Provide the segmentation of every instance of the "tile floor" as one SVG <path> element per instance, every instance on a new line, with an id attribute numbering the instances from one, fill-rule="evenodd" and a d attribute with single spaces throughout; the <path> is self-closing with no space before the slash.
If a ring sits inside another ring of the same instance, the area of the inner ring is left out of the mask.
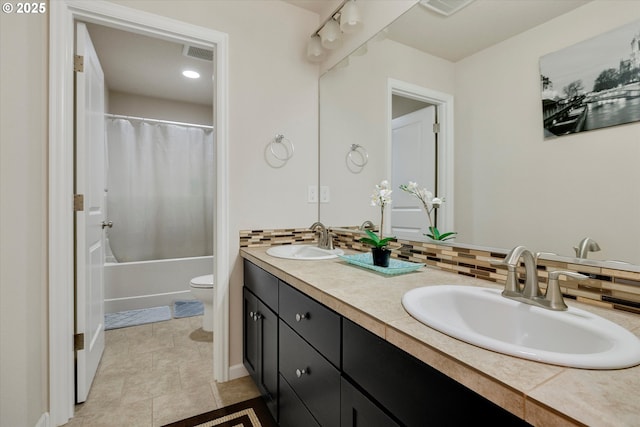
<path id="1" fill-rule="evenodd" d="M 119 427 L 158 427 L 162 425 L 258 396 L 259 392 L 250 378 L 246 377 L 225 383 L 213 382 L 212 349 L 211 335 L 201 330 L 202 315 L 144 325 L 106 331 L 105 351 L 87 401 L 76 406 L 74 417 L 65 427 Z"/>

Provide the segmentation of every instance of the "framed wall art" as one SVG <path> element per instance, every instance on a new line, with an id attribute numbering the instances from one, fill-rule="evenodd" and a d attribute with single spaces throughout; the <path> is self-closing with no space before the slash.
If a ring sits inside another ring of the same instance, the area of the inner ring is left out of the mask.
<path id="1" fill-rule="evenodd" d="M 563 49 L 546 55 L 540 58 L 540 72 L 544 133 L 545 139 L 570 134 L 640 121 L 640 19 L 629 24 Z"/>

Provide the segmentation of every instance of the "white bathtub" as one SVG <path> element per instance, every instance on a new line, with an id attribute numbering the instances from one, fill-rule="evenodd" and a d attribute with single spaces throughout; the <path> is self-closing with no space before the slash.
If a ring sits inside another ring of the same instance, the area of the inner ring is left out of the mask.
<path id="1" fill-rule="evenodd" d="M 213 273 L 213 256 L 118 263 L 105 262 L 104 271 L 105 313 L 112 313 L 127 310 L 160 306 L 171 306 L 175 300 L 193 299 L 189 286 L 190 280 L 194 277 Z"/>

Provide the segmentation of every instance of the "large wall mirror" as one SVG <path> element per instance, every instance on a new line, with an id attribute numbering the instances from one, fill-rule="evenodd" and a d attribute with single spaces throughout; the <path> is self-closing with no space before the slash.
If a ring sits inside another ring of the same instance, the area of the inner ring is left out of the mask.
<path id="1" fill-rule="evenodd" d="M 379 225 L 380 211 L 368 203 L 375 184 L 394 175 L 392 157 L 392 119 L 406 111 L 434 106 L 442 127 L 451 126 L 444 136 L 438 136 L 435 172 L 436 182 L 423 183 L 411 169 L 399 175 L 425 186 L 437 186 L 436 194 L 445 198 L 438 224 L 447 231 L 458 231 L 455 243 L 502 249 L 523 245 L 536 252 L 549 252 L 575 258 L 574 248 L 585 236 L 596 240 L 602 250 L 588 254 L 589 259 L 640 264 L 640 123 L 629 124 L 545 140 L 542 123 L 539 57 L 633 22 L 640 14 L 640 2 L 616 0 L 616 8 L 604 0 L 524 0 L 516 2 L 496 0 L 477 0 L 450 17 L 441 16 L 417 4 L 320 78 L 320 185 L 328 188 L 329 199 L 320 203 L 320 221 L 334 227 L 359 225 L 368 219 Z M 394 93 L 392 81 L 420 92 L 452 97 L 449 105 L 412 92 Z M 400 182 L 392 182 L 394 201 L 400 200 Z M 413 161 L 427 168 L 435 167 L 416 154 Z M 419 108 L 407 106 L 407 101 L 419 103 Z M 450 118 L 442 113 L 452 105 Z"/>

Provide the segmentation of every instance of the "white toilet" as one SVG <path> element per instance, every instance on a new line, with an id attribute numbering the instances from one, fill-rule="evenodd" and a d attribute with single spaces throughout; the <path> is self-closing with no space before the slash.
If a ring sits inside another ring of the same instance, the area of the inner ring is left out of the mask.
<path id="1" fill-rule="evenodd" d="M 202 329 L 207 332 L 212 332 L 213 328 L 213 311 L 214 289 L 214 281 L 213 274 L 194 277 L 190 282 L 190 289 L 192 294 L 203 303 L 204 308 L 204 312 Z"/>

